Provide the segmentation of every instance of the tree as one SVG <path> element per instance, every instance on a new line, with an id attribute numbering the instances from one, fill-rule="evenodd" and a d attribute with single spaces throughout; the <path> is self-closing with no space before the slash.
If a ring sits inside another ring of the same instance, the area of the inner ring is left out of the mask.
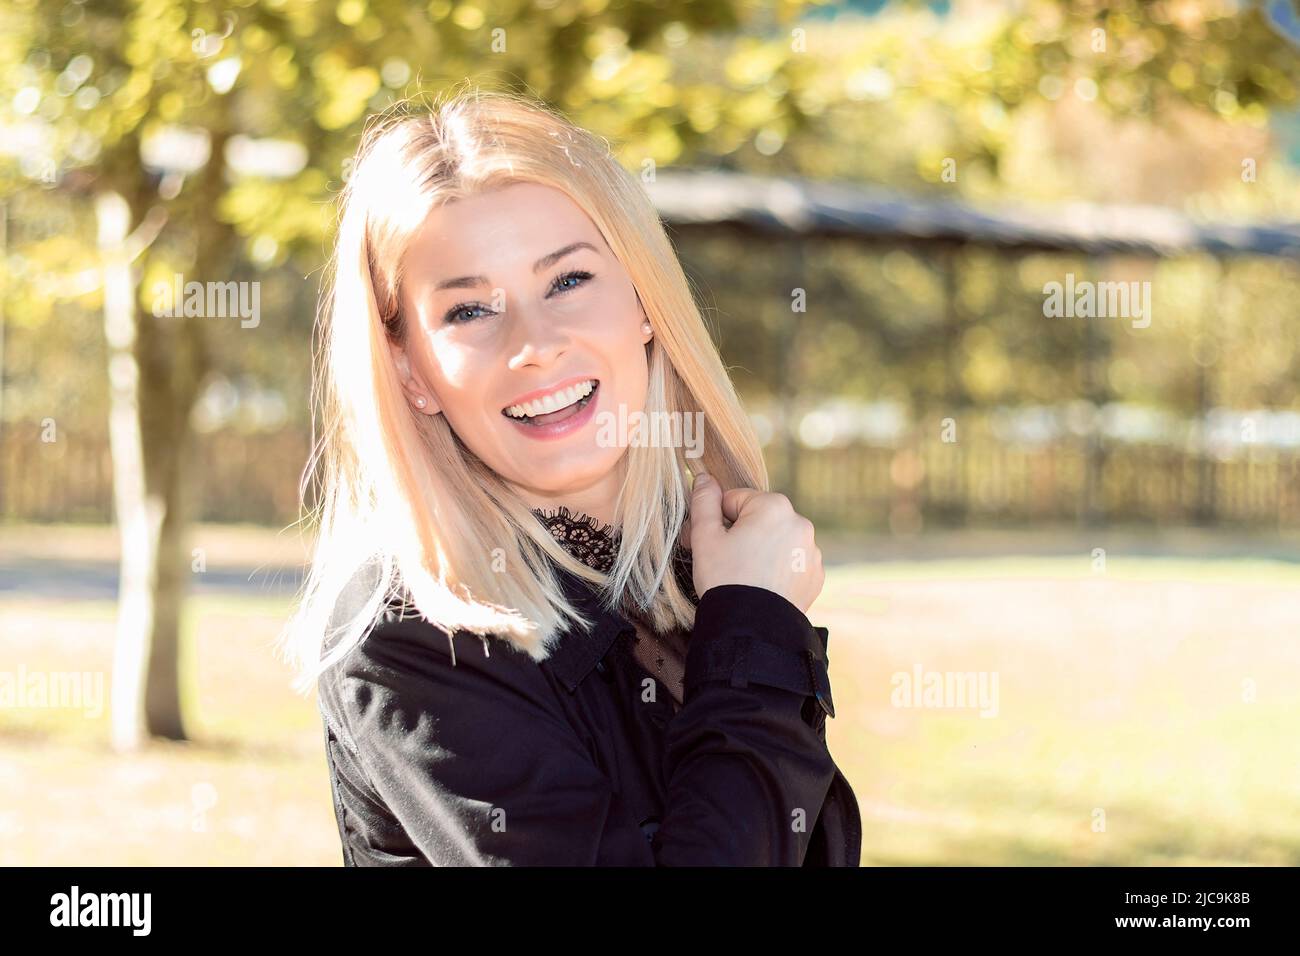
<path id="1" fill-rule="evenodd" d="M 189 315 L 166 295 L 167 279 L 177 273 L 225 286 L 243 266 L 274 267 L 293 254 L 318 258 L 331 228 L 323 203 L 342 177 L 366 115 L 389 105 L 403 93 L 443 89 L 461 80 L 518 89 L 603 120 L 625 116 L 633 148 L 660 162 L 677 158 L 693 87 L 681 84 L 682 104 L 646 100 L 646 89 L 666 89 L 665 25 L 680 31 L 739 28 L 741 3 L 674 0 L 657 5 L 623 4 L 583 18 L 561 3 L 541 12 L 525 1 L 500 5 L 492 13 L 471 3 L 433 2 L 423 9 L 395 0 L 241 2 L 224 14 L 209 4 L 182 0 L 123 0 L 62 6 L 15 0 L 4 13 L 0 60 L 6 131 L 30 138 L 32 152 L 4 170 L 0 196 L 55 184 L 94 212 L 59 269 L 69 281 L 46 284 L 98 295 L 108 352 L 115 509 L 122 542 L 118 633 L 114 667 L 113 742 L 119 748 L 137 747 L 148 737 L 185 738 L 178 677 L 180 616 L 190 562 L 187 533 L 191 502 L 191 414 L 213 365 L 207 315 Z M 302 148 L 309 160 L 296 170 L 241 174 L 230 161 L 233 146 L 271 138 Z M 85 289 L 73 262 L 98 262 Z M 793 2 L 782 7 L 787 16 L 803 7 Z"/>

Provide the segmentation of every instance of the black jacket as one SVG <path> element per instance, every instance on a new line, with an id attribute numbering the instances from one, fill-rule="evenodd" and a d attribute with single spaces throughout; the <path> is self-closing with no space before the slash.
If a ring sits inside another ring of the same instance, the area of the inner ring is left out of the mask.
<path id="1" fill-rule="evenodd" d="M 627 619 L 602 607 L 589 585 L 561 569 L 565 590 L 596 624 L 589 634 L 572 628 L 541 663 L 506 642 L 458 631 L 450 641 L 445 631 L 415 616 L 400 617 L 394 602 L 358 645 L 322 675 L 318 686 L 335 812 L 346 866 L 505 865 L 753 865 L 858 866 L 862 833 L 856 798 L 825 744 L 825 719 L 833 710 L 827 667 L 827 628 L 815 627 L 796 606 L 770 590 L 744 585 L 714 586 L 699 601 L 686 659 L 683 704 L 675 715 L 667 691 L 643 693 L 652 680 L 627 649 L 635 631 Z"/>

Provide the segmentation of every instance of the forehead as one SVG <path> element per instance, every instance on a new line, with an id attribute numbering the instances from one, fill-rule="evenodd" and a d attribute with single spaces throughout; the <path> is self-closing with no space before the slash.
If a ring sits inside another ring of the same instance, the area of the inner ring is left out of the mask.
<path id="1" fill-rule="evenodd" d="M 409 266 L 424 266 L 416 272 L 436 268 L 437 276 L 420 275 L 420 279 L 492 269 L 530 268 L 535 259 L 573 242 L 584 239 L 603 249 L 599 231 L 579 206 L 562 191 L 537 183 L 515 183 L 446 203 L 433 209 L 411 242 L 407 255 Z"/>

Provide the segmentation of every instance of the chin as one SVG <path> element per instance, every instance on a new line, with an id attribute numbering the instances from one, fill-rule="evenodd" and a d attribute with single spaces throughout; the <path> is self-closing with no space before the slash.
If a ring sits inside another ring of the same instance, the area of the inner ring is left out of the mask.
<path id="1" fill-rule="evenodd" d="M 529 469 L 526 463 L 511 480 L 520 485 L 548 495 L 560 495 L 589 487 L 608 475 L 618 465 L 618 458 L 607 461 L 600 459 L 593 455 L 584 455 L 580 459 L 566 456 L 563 462 L 543 470 Z"/>

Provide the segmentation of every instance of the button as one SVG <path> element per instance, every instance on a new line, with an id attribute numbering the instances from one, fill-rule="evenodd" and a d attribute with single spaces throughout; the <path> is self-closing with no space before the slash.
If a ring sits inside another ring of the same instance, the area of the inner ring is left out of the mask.
<path id="1" fill-rule="evenodd" d="M 825 665 L 818 661 L 812 651 L 808 650 L 805 655 L 808 662 L 809 674 L 814 696 L 827 715 L 833 719 L 835 715 L 828 678 L 826 672 Z"/>
<path id="2" fill-rule="evenodd" d="M 816 699 L 829 717 L 834 718 L 835 715 L 833 705 L 829 696 L 824 694 L 819 688 L 816 694 Z"/>

